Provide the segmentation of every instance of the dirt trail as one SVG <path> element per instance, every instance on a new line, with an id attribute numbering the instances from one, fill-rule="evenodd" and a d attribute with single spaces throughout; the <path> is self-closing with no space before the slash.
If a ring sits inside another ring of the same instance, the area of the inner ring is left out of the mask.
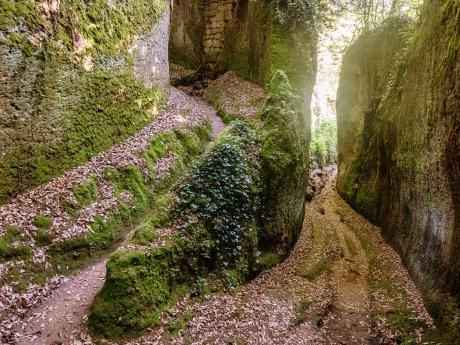
<path id="1" fill-rule="evenodd" d="M 359 240 L 349 226 L 344 223 L 342 216 L 338 214 L 334 196 L 335 192 L 330 183 L 324 192 L 324 200 L 323 205 L 328 223 L 335 229 L 341 252 L 339 257 L 332 266 L 332 278 L 336 293 L 331 311 L 324 325 L 323 330 L 332 343 L 343 344 L 373 344 L 378 342 L 371 334 L 371 324 L 369 314 L 369 296 L 367 282 L 369 273 L 368 260 Z"/>
<path id="2" fill-rule="evenodd" d="M 107 258 L 105 257 L 89 267 L 79 271 L 70 277 L 37 306 L 30 311 L 23 321 L 16 324 L 14 328 L 16 335 L 14 344 L 23 345 L 92 344 L 90 337 L 86 335 L 84 325 L 87 319 L 89 309 L 96 295 L 103 286 L 105 279 Z M 225 127 L 221 118 L 215 113 L 209 115 L 212 129 L 211 135 L 214 140 Z M 133 235 L 132 230 L 119 245 L 123 245 Z M 195 98 L 196 102 L 203 102 L 200 98 Z"/>
<path id="3" fill-rule="evenodd" d="M 382 291 L 371 289 L 369 283 L 374 277 L 374 261 L 369 260 L 368 251 L 373 248 L 382 254 L 379 258 L 380 275 L 387 269 L 391 273 L 400 296 L 392 294 L 392 299 L 402 298 L 407 304 L 411 305 L 409 317 L 430 324 L 430 319 L 424 308 L 419 295 L 397 255 L 383 240 L 378 229 L 353 211 L 335 192 L 335 181 L 333 177 L 327 184 L 325 190 L 306 206 L 305 222 L 299 239 L 288 258 L 284 262 L 265 272 L 236 292 L 210 296 L 201 301 L 184 300 L 171 308 L 170 313 L 164 316 L 162 325 L 156 327 L 140 338 L 122 343 L 135 344 L 291 344 L 397 344 L 398 340 L 383 320 L 370 319 L 370 315 L 380 308 L 385 299 Z M 105 261 L 101 261 L 93 267 L 81 272 L 71 279 L 39 307 L 25 328 L 27 334 L 41 331 L 32 342 L 30 337 L 19 344 L 93 344 L 90 338 L 80 335 L 89 305 L 103 283 L 105 272 Z M 183 329 L 171 333 L 169 326 L 183 323 Z"/>
<path id="4" fill-rule="evenodd" d="M 266 271 L 236 292 L 211 296 L 201 302 L 183 301 L 172 309 L 172 313 L 163 319 L 163 324 L 142 337 L 124 344 L 226 344 L 309 344 L 396 344 L 398 339 L 393 337 L 391 332 L 381 332 L 382 323 L 377 324 L 370 316 L 378 307 L 374 291 L 369 288 L 371 265 L 361 238 L 370 240 L 367 244 L 383 253 L 392 254 L 381 258 L 381 263 L 396 276 L 404 277 L 393 282 L 405 299 L 413 306 L 409 318 L 415 318 L 429 324 L 430 319 L 423 306 L 420 296 L 394 251 L 384 242 L 378 229 L 356 213 L 340 198 L 335 190 L 335 178 L 327 183 L 325 190 L 306 206 L 305 222 L 299 239 L 288 258 L 282 263 L 270 270 Z M 184 327 L 176 334 L 168 331 L 168 325 L 175 325 L 184 321 Z"/>
<path id="5" fill-rule="evenodd" d="M 91 267 L 81 271 L 71 277 L 37 308 L 33 310 L 31 314 L 24 323 L 20 332 L 24 335 L 17 340 L 17 345 L 36 344 L 70 344 L 77 343 L 81 338 L 81 325 L 86 321 L 88 310 L 95 296 L 104 284 L 106 271 L 105 268 L 106 258 Z"/>

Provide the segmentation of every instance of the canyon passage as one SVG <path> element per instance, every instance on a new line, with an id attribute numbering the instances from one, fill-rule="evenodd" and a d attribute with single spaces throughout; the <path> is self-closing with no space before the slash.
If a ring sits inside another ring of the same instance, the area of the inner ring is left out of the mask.
<path id="1" fill-rule="evenodd" d="M 302 0 L 114 0 L 0 1 L 0 344 L 423 344 L 460 344 L 460 6 L 459 0 L 384 0 L 380 1 Z"/>

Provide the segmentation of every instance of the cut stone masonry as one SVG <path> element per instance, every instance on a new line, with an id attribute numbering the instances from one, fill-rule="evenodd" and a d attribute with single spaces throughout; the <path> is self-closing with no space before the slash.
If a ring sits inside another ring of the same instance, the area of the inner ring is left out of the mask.
<path id="1" fill-rule="evenodd" d="M 203 41 L 205 56 L 205 63 L 215 63 L 224 46 L 225 36 L 225 30 L 227 25 L 233 18 L 237 0 L 209 0 L 206 2 L 205 13 L 205 26 L 204 43 Z"/>

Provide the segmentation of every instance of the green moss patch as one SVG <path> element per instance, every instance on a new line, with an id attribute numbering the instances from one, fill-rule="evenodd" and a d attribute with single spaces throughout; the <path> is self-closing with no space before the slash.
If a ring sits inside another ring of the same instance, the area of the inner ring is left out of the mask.
<path id="1" fill-rule="evenodd" d="M 77 200 L 81 207 L 84 207 L 89 205 L 97 199 L 98 195 L 98 193 L 96 181 L 94 178 L 90 178 L 90 179 L 74 189 L 74 194 Z"/>
<path id="2" fill-rule="evenodd" d="M 124 4 L 118 2 L 113 6 L 104 0 L 93 1 L 89 4 L 81 0 L 60 2 L 58 11 L 45 16 L 40 5 L 31 0 L 9 1 L 1 0 L 0 29 L 5 33 L 0 40 L 0 47 L 5 58 L 0 60 L 0 70 L 8 75 L 14 60 L 15 77 L 8 77 L 4 85 L 6 97 L 12 101 L 2 105 L 2 111 L 14 119 L 8 127 L 14 130 L 8 139 L 14 142 L 5 149 L 0 170 L 0 204 L 27 189 L 46 182 L 71 168 L 84 163 L 99 153 L 124 140 L 149 122 L 164 99 L 158 90 L 144 87 L 134 76 L 131 56 L 127 49 L 138 36 L 151 28 L 169 6 L 168 2 L 161 0 L 148 1 L 137 0 Z M 85 54 L 76 52 L 77 42 L 85 41 Z M 82 68 L 84 58 L 91 62 L 92 70 Z M 31 37 L 43 37 L 39 43 Z M 22 52 L 22 57 L 17 57 L 16 52 Z"/>
<path id="3" fill-rule="evenodd" d="M 181 285 L 185 283 L 184 274 L 180 265 L 184 254 L 184 243 L 177 239 L 166 246 L 146 252 L 124 251 L 117 251 L 111 258 L 107 266 L 107 278 L 106 283 L 93 304 L 89 320 L 90 328 L 97 334 L 104 335 L 111 338 L 118 338 L 129 333 L 136 333 L 150 326 L 158 320 L 160 314 L 171 300 L 180 296 L 184 289 Z"/>
<path id="4" fill-rule="evenodd" d="M 263 241 L 267 246 L 277 246 L 281 252 L 285 252 L 295 242 L 303 221 L 303 203 L 308 171 L 308 155 L 307 148 L 308 140 L 301 117 L 297 110 L 296 100 L 286 74 L 279 70 L 274 73 L 267 87 L 270 96 L 265 107 L 260 116 L 263 126 L 260 133 L 262 146 L 261 146 L 263 186 L 262 200 L 263 210 L 262 219 L 264 231 L 262 235 Z M 282 238 L 286 239 L 283 243 Z"/>
<path id="5" fill-rule="evenodd" d="M 20 229 L 14 226 L 9 226 L 3 236 L 0 236 L 0 262 L 9 260 L 14 259 L 25 259 L 31 257 L 33 253 L 30 247 L 20 242 L 21 236 Z"/>

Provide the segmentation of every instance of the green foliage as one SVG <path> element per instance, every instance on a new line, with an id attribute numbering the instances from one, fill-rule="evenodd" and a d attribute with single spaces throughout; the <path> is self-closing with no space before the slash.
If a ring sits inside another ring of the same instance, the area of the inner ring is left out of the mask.
<path id="1" fill-rule="evenodd" d="M 52 221 L 51 217 L 44 215 L 37 215 L 34 220 L 34 222 L 33 222 L 35 226 L 41 229 L 47 230 L 48 229 L 52 226 Z"/>
<path id="2" fill-rule="evenodd" d="M 0 236 L 0 262 L 9 260 L 14 259 L 24 259 L 32 256 L 32 251 L 30 247 L 26 245 L 19 242 L 21 233 L 19 228 L 13 226 L 9 226 L 3 236 Z"/>
<path id="3" fill-rule="evenodd" d="M 169 302 L 177 298 L 183 294 L 187 276 L 186 271 L 182 270 L 181 264 L 184 256 L 184 242 L 178 238 L 174 238 L 168 245 L 145 252 L 135 251 L 118 251 L 112 255 L 107 265 L 107 279 L 103 288 L 94 300 L 89 320 L 90 329 L 95 333 L 110 338 L 117 338 L 142 331 L 159 320 L 160 313 L 165 310 Z"/>
<path id="4" fill-rule="evenodd" d="M 190 232 L 190 226 L 195 219 L 202 223 L 210 232 L 216 244 L 217 256 L 220 264 L 226 267 L 237 262 L 242 256 L 244 244 L 248 239 L 248 235 L 251 231 L 251 221 L 254 215 L 255 197 L 253 190 L 253 186 L 257 181 L 252 177 L 249 158 L 250 150 L 254 150 L 255 144 L 254 133 L 241 122 L 237 122 L 219 141 L 201 161 L 195 165 L 185 182 L 180 186 L 175 214 L 184 222 L 183 228 L 186 233 Z"/>
<path id="5" fill-rule="evenodd" d="M 321 123 L 320 127 L 315 129 L 312 135 L 310 146 L 310 166 L 322 168 L 330 164 L 335 164 L 337 157 L 337 126 L 336 122 L 332 120 L 333 121 L 325 121 Z"/>

